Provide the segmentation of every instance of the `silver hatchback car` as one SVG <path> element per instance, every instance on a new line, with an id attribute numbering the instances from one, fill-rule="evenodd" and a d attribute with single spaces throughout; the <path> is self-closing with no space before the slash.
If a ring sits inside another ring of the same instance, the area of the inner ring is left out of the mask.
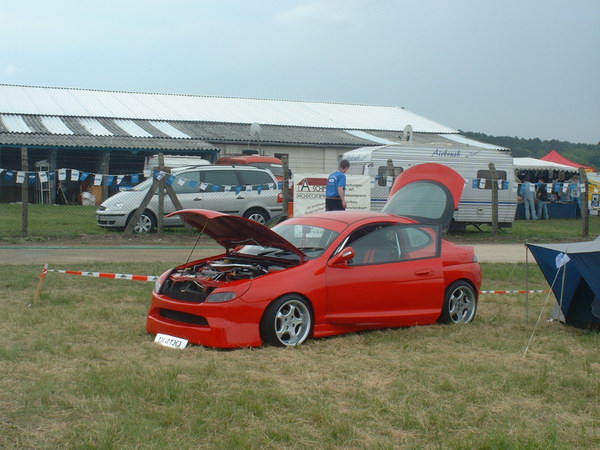
<path id="1" fill-rule="evenodd" d="M 278 200 L 279 189 L 277 181 L 270 171 L 249 166 L 199 166 L 174 169 L 172 173 L 176 178 L 171 185 L 184 209 L 207 209 L 245 217 L 263 224 L 273 217 L 282 214 L 282 205 Z M 119 192 L 102 203 L 96 213 L 97 224 L 102 227 L 111 228 L 125 228 L 131 218 L 142 202 L 152 184 L 152 179 L 148 179 L 129 190 Z M 157 224 L 158 194 L 155 194 L 133 230 L 138 233 L 145 233 L 154 230 Z M 164 205 L 164 214 L 166 215 L 176 210 L 169 197 L 165 194 Z M 164 226 L 181 226 L 180 217 L 164 218 Z"/>

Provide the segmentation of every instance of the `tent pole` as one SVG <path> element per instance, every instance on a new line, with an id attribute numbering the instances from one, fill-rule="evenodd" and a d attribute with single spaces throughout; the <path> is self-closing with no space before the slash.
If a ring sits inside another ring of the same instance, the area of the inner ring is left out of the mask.
<path id="1" fill-rule="evenodd" d="M 526 291 L 525 296 L 525 323 L 528 323 L 529 319 L 529 286 L 528 282 L 529 274 L 528 248 L 526 242 L 525 247 L 525 251 L 526 253 L 525 258 L 526 262 L 525 281 L 525 287 Z"/>
<path id="2" fill-rule="evenodd" d="M 559 302 L 561 314 L 563 314 L 563 316 L 565 316 L 565 324 L 566 322 L 566 317 L 564 313 L 562 309 L 563 299 L 565 282 L 566 274 L 566 264 L 567 266 L 566 262 L 563 266 L 563 274 L 561 286 L 561 291 L 560 300 Z"/>

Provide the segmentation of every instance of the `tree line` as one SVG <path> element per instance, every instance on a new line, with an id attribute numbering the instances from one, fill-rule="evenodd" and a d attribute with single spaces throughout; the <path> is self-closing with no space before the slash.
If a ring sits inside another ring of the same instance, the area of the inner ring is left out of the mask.
<path id="1" fill-rule="evenodd" d="M 513 157 L 524 157 L 541 158 L 552 150 L 556 150 L 563 156 L 575 162 L 593 167 L 600 171 L 600 142 L 596 144 L 573 143 L 566 141 L 560 141 L 555 139 L 549 140 L 542 140 L 538 138 L 529 139 L 506 136 L 493 136 L 482 133 L 466 131 L 460 131 L 461 134 L 467 137 L 484 142 L 506 147 L 510 149 Z"/>

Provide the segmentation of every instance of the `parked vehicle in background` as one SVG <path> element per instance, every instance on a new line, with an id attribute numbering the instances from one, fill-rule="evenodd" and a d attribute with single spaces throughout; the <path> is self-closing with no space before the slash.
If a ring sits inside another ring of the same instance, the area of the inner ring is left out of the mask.
<path id="1" fill-rule="evenodd" d="M 177 179 L 171 184 L 183 208 L 203 209 L 241 216 L 263 224 L 273 217 L 282 213 L 282 205 L 278 201 L 277 181 L 270 171 L 250 166 L 201 166 L 175 169 L 171 172 Z M 132 188 L 132 190 L 120 192 L 112 196 L 102 203 L 96 213 L 97 224 L 102 227 L 124 229 L 133 215 L 142 202 L 152 184 L 152 179 L 150 178 Z M 146 233 L 154 230 L 157 224 L 158 204 L 158 193 L 153 196 L 134 229 L 138 233 Z M 164 197 L 164 216 L 176 210 L 168 195 Z M 182 225 L 181 220 L 176 216 L 164 218 L 164 226 L 175 226 Z"/>
<path id="2" fill-rule="evenodd" d="M 380 211 L 386 203 L 393 182 L 404 170 L 422 163 L 438 163 L 452 168 L 465 178 L 466 185 L 453 219 L 452 228 L 457 229 L 465 228 L 467 224 L 491 224 L 492 218 L 491 193 L 492 184 L 489 163 L 494 163 L 497 179 L 502 182 L 502 187 L 498 192 L 498 219 L 501 226 L 510 228 L 514 219 L 517 206 L 517 194 L 512 188 L 515 182 L 513 159 L 508 149 L 472 140 L 463 136 L 451 134 L 439 135 L 412 135 L 409 140 L 395 144 L 355 149 L 344 153 L 343 158 L 350 162 L 349 175 L 369 175 L 373 181 L 371 191 L 371 210 Z"/>
<path id="3" fill-rule="evenodd" d="M 280 159 L 271 156 L 249 155 L 234 155 L 232 156 L 223 156 L 218 159 L 215 164 L 218 165 L 247 165 L 269 170 L 276 178 L 279 182 L 283 181 L 284 177 L 282 162 Z"/>
<path id="4" fill-rule="evenodd" d="M 173 155 L 164 155 L 163 158 L 164 166 L 172 169 L 174 168 L 198 166 L 202 166 L 211 165 L 211 162 L 207 160 L 197 156 Z M 156 169 L 159 165 L 159 159 L 158 155 L 154 155 L 146 159 L 145 168 L 150 169 Z"/>

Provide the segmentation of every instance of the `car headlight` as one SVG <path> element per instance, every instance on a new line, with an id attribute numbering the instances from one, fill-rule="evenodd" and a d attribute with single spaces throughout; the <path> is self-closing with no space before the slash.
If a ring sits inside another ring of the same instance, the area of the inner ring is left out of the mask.
<path id="1" fill-rule="evenodd" d="M 230 301 L 236 298 L 237 294 L 234 292 L 219 292 L 217 293 L 213 293 L 209 295 L 205 301 L 206 302 L 210 302 L 217 303 Z"/>
<path id="2" fill-rule="evenodd" d="M 107 210 L 111 211 L 122 210 L 124 206 L 125 205 L 121 202 L 107 206 L 106 209 Z"/>

